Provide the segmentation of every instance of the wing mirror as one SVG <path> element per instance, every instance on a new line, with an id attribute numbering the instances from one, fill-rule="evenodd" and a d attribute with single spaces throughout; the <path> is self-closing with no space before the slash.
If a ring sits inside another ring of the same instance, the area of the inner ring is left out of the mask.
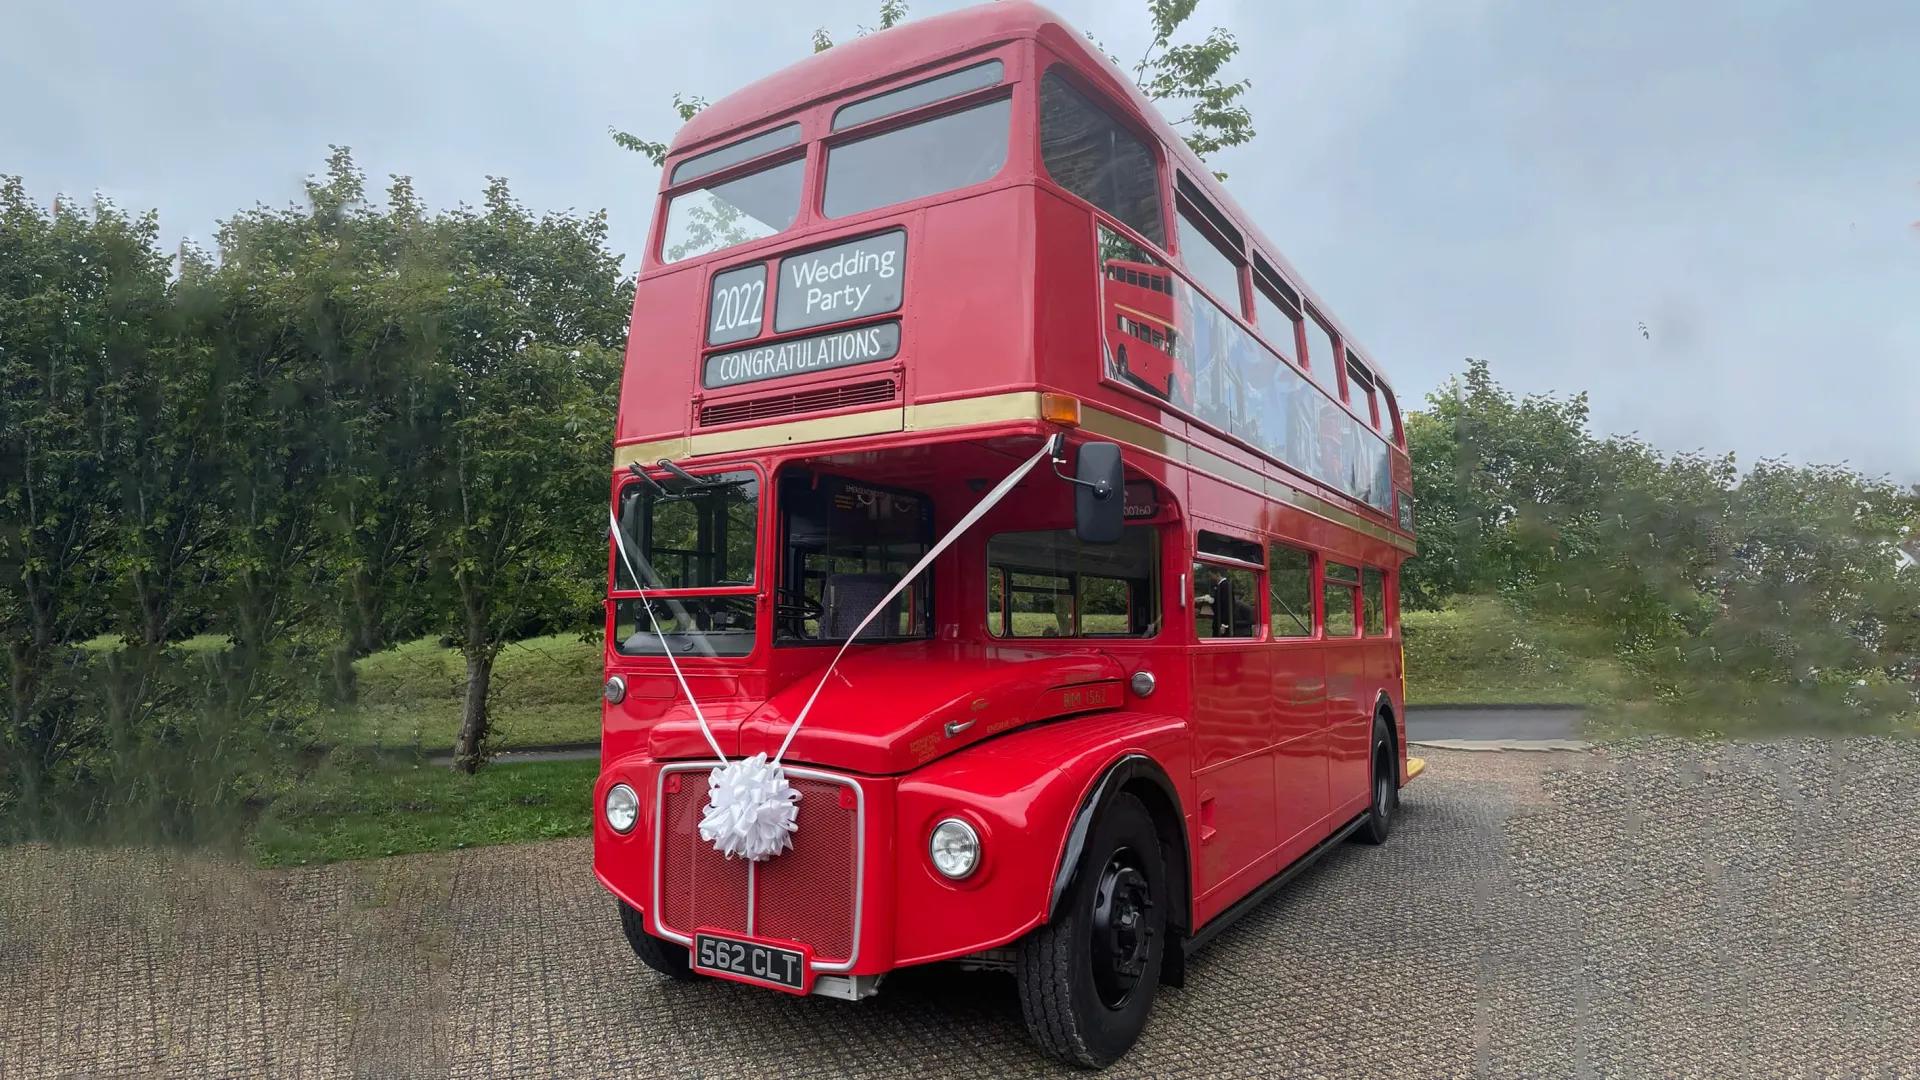
<path id="1" fill-rule="evenodd" d="M 1075 486 L 1075 532 L 1081 542 L 1106 544 L 1117 542 L 1122 536 L 1124 506 L 1121 450 L 1117 442 L 1089 441 L 1080 446 L 1074 477 L 1067 477 L 1060 470 L 1066 458 L 1065 435 L 1054 435 L 1051 449 L 1055 474 Z"/>

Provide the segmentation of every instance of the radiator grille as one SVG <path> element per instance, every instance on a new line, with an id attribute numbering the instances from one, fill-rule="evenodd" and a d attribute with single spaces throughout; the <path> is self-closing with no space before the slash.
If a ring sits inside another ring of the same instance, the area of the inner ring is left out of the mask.
<path id="1" fill-rule="evenodd" d="M 854 956 L 858 889 L 858 812 L 849 785 L 829 780 L 793 777 L 789 780 L 801 794 L 793 848 L 752 868 L 753 915 L 751 927 L 747 915 L 749 876 L 747 861 L 726 859 L 698 836 L 698 822 L 708 797 L 704 770 L 669 774 L 662 797 L 659 902 L 661 927 L 685 938 L 702 926 L 810 945 L 818 963 L 844 963 Z"/>
<path id="2" fill-rule="evenodd" d="M 756 931 L 769 938 L 806 942 L 823 961 L 843 961 L 851 956 L 854 943 L 854 898 L 856 894 L 856 812 L 841 807 L 841 785 L 817 780 L 797 779 L 791 782 L 801 792 L 794 849 L 756 867 L 755 896 Z"/>
<path id="3" fill-rule="evenodd" d="M 810 389 L 763 397 L 728 401 L 705 406 L 700 409 L 700 425 L 713 426 L 761 420 L 781 416 L 891 402 L 897 398 L 897 385 L 892 378 L 858 383 Z"/>
<path id="4" fill-rule="evenodd" d="M 661 861 L 662 880 L 660 922 L 687 936 L 698 926 L 746 933 L 747 862 L 725 857 L 698 837 L 698 825 L 708 796 L 702 771 L 669 776 L 662 809 L 665 841 Z M 671 790 L 675 779 L 680 781 L 678 792 Z"/>

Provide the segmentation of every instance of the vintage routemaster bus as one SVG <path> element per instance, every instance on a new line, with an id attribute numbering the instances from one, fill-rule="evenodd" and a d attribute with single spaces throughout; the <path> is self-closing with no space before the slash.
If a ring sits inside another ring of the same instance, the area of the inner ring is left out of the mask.
<path id="1" fill-rule="evenodd" d="M 1406 755 L 1396 577 L 1414 545 L 1401 413 L 1384 376 L 1139 91 L 1082 36 L 1043 8 L 1012 0 L 907 23 L 812 56 L 712 104 L 672 144 L 634 303 L 613 470 L 602 773 L 597 787 L 594 866 L 641 961 L 675 980 L 717 975 L 795 993 L 864 999 L 895 969 L 940 961 L 1012 973 L 1031 1034 L 1049 1055 L 1087 1067 L 1110 1063 L 1136 1039 L 1159 983 L 1182 984 L 1188 956 L 1308 862 L 1349 837 L 1385 841 L 1401 788 L 1421 767 Z M 740 791 L 714 778 L 746 760 L 777 763 L 782 806 L 769 852 L 724 844 Z"/>

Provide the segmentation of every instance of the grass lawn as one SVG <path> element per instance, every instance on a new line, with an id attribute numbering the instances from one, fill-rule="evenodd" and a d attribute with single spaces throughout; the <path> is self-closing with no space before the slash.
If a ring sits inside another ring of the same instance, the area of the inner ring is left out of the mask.
<path id="1" fill-rule="evenodd" d="M 496 745 L 506 747 L 598 741 L 600 734 L 600 693 L 602 658 L 601 646 L 580 641 L 577 635 L 558 635 L 521 641 L 504 649 L 494 667 L 490 698 Z M 457 731 L 465 684 L 465 664 L 458 651 L 441 647 L 435 639 L 421 639 L 366 657 L 357 663 L 359 705 L 339 721 L 328 739 L 338 745 L 418 746 L 433 750 L 451 747 Z"/>
<path id="2" fill-rule="evenodd" d="M 529 763 L 484 768 L 472 777 L 435 765 L 361 763 L 351 768 L 324 766 L 275 800 L 254 826 L 247 845 L 255 861 L 264 866 L 302 865 L 494 844 L 587 835 L 591 828 L 591 794 L 600 763 L 589 760 Z"/>
<path id="3" fill-rule="evenodd" d="M 1409 706 L 1457 704 L 1604 704 L 1618 697 L 1622 680 L 1606 644 L 1590 628 L 1518 616 L 1494 598 L 1471 598 L 1438 612 L 1407 611 L 1402 614 Z"/>

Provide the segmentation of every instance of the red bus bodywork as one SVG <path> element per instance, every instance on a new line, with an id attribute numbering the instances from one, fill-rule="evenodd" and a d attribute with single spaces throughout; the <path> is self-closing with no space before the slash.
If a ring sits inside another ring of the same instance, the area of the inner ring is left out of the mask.
<path id="1" fill-rule="evenodd" d="M 1378 369 L 1379 417 L 1342 401 L 1357 350 L 1310 354 L 1305 317 L 1345 336 L 1284 260 L 1137 90 L 1077 33 L 1041 8 L 1014 0 L 905 24 L 819 53 L 712 104 L 676 136 L 637 290 L 617 427 L 614 491 L 671 480 L 660 459 L 696 477 L 750 477 L 757 487 L 751 582 L 684 590 L 738 610 L 739 655 L 675 654 L 726 755 L 773 754 L 837 646 L 775 637 L 805 631 L 810 593 L 779 593 L 784 566 L 800 566 L 780 500 L 826 478 L 930 501 L 933 535 L 941 535 L 1051 433 L 1121 444 L 1131 527 L 1153 529 L 1153 595 L 1136 592 L 1104 619 L 1152 630 L 1132 636 L 1000 636 L 1049 616 L 1009 614 L 1019 573 L 988 567 L 990 538 L 1013 531 L 1072 528 L 1072 489 L 1039 469 L 934 563 L 929 584 L 898 625 L 928 621 L 920 637 L 851 647 L 785 757 L 802 799 L 793 850 L 758 865 L 720 857 L 695 834 L 713 754 L 664 658 L 624 653 L 632 584 L 613 577 L 605 668 L 625 694 L 606 706 L 597 808 L 615 783 L 639 793 L 638 825 L 621 835 L 596 810 L 594 872 L 658 937 L 683 944 L 698 928 L 807 947 L 809 990 L 859 998 L 892 968 L 961 957 L 990 968 L 1050 915 L 1072 873 L 1077 822 L 1105 788 L 1132 790 L 1157 818 L 1171 876 L 1165 980 L 1179 980 L 1181 951 L 1368 809 L 1374 718 L 1392 725 L 1396 782 L 1407 780 L 1396 571 L 1413 549 L 1404 499 L 1409 473 L 1397 411 Z M 990 61 L 1001 64 L 999 82 L 857 129 L 865 134 L 1004 99 L 1011 112 L 1004 160 L 990 180 L 829 217 L 826 157 L 852 142 L 831 126 L 845 104 Z M 772 235 L 668 262 L 662 242 L 681 164 L 795 123 L 799 136 L 750 167 L 788 155 L 805 171 L 796 219 Z M 1047 72 L 1067 81 L 1154 150 L 1164 235 L 1155 243 L 1055 182 L 1041 158 L 1038 95 Z M 864 237 L 904 252 L 900 304 L 886 314 L 782 333 L 773 315 L 782 260 Z M 1178 214 L 1201 203 L 1242 237 L 1241 296 L 1208 303 L 1175 243 Z M 890 336 L 898 331 L 892 356 L 752 380 L 786 354 L 734 355 L 851 326 Z M 1251 637 L 1202 637 L 1201 566 L 1243 570 Z M 1275 631 L 1280 552 L 1308 553 L 1311 633 L 1282 640 Z M 948 880 L 928 862 L 929 829 L 957 816 L 979 834 L 979 866 L 963 880 Z M 752 279 L 763 264 L 763 304 L 741 288 L 748 336 L 715 346 L 717 275 Z M 1291 325 L 1262 326 L 1240 307 L 1261 281 L 1305 309 Z M 1364 573 L 1381 610 L 1333 611 L 1363 593 L 1326 580 L 1343 566 Z M 1257 570 L 1199 550 L 1220 536 L 1277 561 Z M 1092 625 L 1091 602 L 1053 596 L 1059 625 Z M 1146 256 L 1102 258 L 1101 243 L 1118 239 Z"/>

